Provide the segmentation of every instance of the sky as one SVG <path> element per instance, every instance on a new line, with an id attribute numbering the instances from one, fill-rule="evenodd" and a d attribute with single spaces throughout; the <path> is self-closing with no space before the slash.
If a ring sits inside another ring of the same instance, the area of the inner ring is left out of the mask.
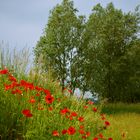
<path id="1" fill-rule="evenodd" d="M 0 0 L 0 44 L 3 40 L 6 43 L 8 43 L 11 49 L 14 47 L 22 48 L 26 46 L 27 47 L 32 49 L 36 44 L 42 34 L 49 17 L 49 12 L 57 3 L 61 3 L 63 1 L 61 0 Z M 102 6 L 106 6 L 108 2 L 113 2 L 114 6 L 119 9 L 122 9 L 124 12 L 133 11 L 138 4 L 140 4 L 140 0 L 74 0 L 74 4 L 77 9 L 79 10 L 79 14 L 84 15 L 88 17 L 91 12 L 93 5 L 94 7 L 97 3 L 101 3 Z"/>

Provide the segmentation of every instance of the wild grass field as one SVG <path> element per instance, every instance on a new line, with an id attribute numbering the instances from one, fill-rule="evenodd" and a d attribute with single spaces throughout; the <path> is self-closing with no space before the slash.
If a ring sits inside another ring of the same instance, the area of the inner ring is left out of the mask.
<path id="1" fill-rule="evenodd" d="M 103 107 L 102 111 L 107 114 L 109 115 L 109 119 L 111 124 L 110 128 L 111 134 L 109 131 L 109 133 L 107 132 L 106 134 L 111 136 L 112 137 L 116 140 L 140 140 L 140 104 L 130 104 L 119 103 L 115 104 L 108 104 Z"/>
<path id="2" fill-rule="evenodd" d="M 20 61 L 23 59 L 19 59 L 21 55 L 14 55 L 19 57 L 12 58 L 9 54 L 4 56 L 4 52 L 0 52 L 1 57 L 0 80 L 0 140 L 58 140 L 78 140 L 82 139 L 95 140 L 140 140 L 140 104 L 130 104 L 118 103 L 110 104 L 106 103 L 97 105 L 90 101 L 86 101 L 82 99 L 78 99 L 72 95 L 70 89 L 66 89 L 62 93 L 61 88 L 58 81 L 51 78 L 51 71 L 49 74 L 41 73 L 38 71 L 32 69 L 28 74 L 25 74 L 26 66 L 28 61 Z"/>

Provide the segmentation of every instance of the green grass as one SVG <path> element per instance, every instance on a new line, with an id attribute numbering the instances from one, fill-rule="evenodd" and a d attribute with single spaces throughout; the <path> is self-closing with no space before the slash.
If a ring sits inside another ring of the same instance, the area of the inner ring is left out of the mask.
<path id="1" fill-rule="evenodd" d="M 109 104 L 103 107 L 102 113 L 103 112 L 108 114 L 111 125 L 111 128 L 110 126 L 109 131 L 106 131 L 106 135 L 110 135 L 115 140 L 140 140 L 140 104 L 129 104 L 120 103 L 116 104 Z M 124 134 L 124 137 L 121 135 Z"/>
<path id="2" fill-rule="evenodd" d="M 135 113 L 140 114 L 140 103 L 134 104 L 129 104 L 119 103 L 115 104 L 116 103 L 112 104 L 108 104 L 104 106 L 103 105 L 102 111 L 103 113 L 112 114 L 118 114 L 131 113 Z"/>
<path id="3" fill-rule="evenodd" d="M 50 112 L 48 110 L 49 105 L 44 104 L 44 96 L 40 101 L 41 105 L 46 109 L 44 110 L 34 110 L 33 106 L 27 103 L 29 98 L 25 92 L 22 100 L 17 96 L 12 95 L 10 91 L 5 91 L 3 86 L 3 84 L 8 82 L 6 77 L 4 78 L 0 77 L 0 135 L 0 139 L 7 140 L 11 140 L 15 139 L 19 140 L 26 139 L 38 139 L 43 140 L 54 139 L 60 139 L 58 138 L 51 135 L 53 130 L 57 130 L 60 132 L 63 128 L 67 128 L 71 125 L 76 126 L 77 130 L 79 126 L 79 122 L 75 120 L 71 121 L 67 121 L 67 119 L 62 119 L 59 114 L 59 110 L 67 106 L 71 111 L 77 111 L 79 116 L 84 116 L 85 120 L 84 124 L 86 131 L 91 131 L 92 135 L 92 139 L 96 129 L 99 128 L 100 123 L 103 123 L 98 113 L 90 112 L 94 106 L 90 106 L 86 111 L 82 109 L 86 102 L 83 100 L 78 101 L 73 97 L 69 97 L 63 96 L 61 92 L 61 88 L 58 83 L 51 79 L 51 74 L 45 75 L 36 72 L 32 69 L 29 74 L 30 75 L 25 75 L 26 66 L 28 65 L 28 51 L 25 50 L 21 52 L 22 56 L 17 52 L 11 53 L 6 47 L 0 46 L 0 66 L 2 69 L 4 65 L 9 68 L 16 78 L 18 78 L 18 82 L 23 79 L 29 82 L 33 82 L 35 84 L 50 90 L 56 98 L 54 99 L 61 98 L 61 103 L 56 100 L 56 103 L 52 104 L 53 110 L 54 111 Z M 103 135 L 108 138 L 111 137 L 115 140 L 140 140 L 140 104 L 130 104 L 118 103 L 116 104 L 105 104 L 102 109 L 102 113 L 107 114 L 106 119 L 110 122 L 111 126 L 107 130 L 103 131 Z M 26 119 L 21 113 L 22 109 L 24 109 L 27 107 L 33 111 L 33 118 Z M 74 140 L 79 140 L 79 136 L 77 134 L 73 137 L 67 137 L 67 136 L 59 138 L 63 140 L 66 140 L 71 138 Z M 31 91 L 29 95 L 33 95 L 36 93 Z M 87 139 L 91 140 L 91 137 Z M 124 134 L 124 137 L 121 135 Z"/>

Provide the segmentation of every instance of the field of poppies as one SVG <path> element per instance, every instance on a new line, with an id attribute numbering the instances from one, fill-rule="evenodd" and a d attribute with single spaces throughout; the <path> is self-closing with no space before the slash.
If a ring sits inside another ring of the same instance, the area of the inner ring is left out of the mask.
<path id="1" fill-rule="evenodd" d="M 21 75 L 16 78 L 14 71 L 4 68 L 0 70 L 0 123 L 0 139 L 5 140 L 20 140 L 24 139 L 35 140 L 53 140 L 57 139 L 66 140 L 77 140 L 81 139 L 98 140 L 102 139 L 105 140 L 112 140 L 113 138 L 105 135 L 111 125 L 106 115 L 100 113 L 100 105 L 96 106 L 93 102 L 77 98 L 72 95 L 70 89 L 66 89 L 62 92 L 59 83 L 54 81 L 42 74 L 37 73 L 33 73 L 28 75 Z"/>

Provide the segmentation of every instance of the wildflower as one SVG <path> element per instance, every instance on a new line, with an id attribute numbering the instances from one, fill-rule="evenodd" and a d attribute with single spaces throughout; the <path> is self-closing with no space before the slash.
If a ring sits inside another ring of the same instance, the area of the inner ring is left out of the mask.
<path id="1" fill-rule="evenodd" d="M 99 138 L 103 139 L 103 136 L 101 132 L 99 135 Z"/>
<path id="2" fill-rule="evenodd" d="M 77 115 L 77 113 L 75 112 L 71 112 L 71 116 L 76 117 Z"/>
<path id="3" fill-rule="evenodd" d="M 48 110 L 51 111 L 53 110 L 53 107 L 49 107 Z"/>
<path id="4" fill-rule="evenodd" d="M 62 133 L 63 135 L 67 133 L 67 130 L 65 129 L 61 131 L 63 132 Z"/>
<path id="5" fill-rule="evenodd" d="M 87 137 L 86 136 L 82 136 L 82 139 L 86 139 Z"/>
<path id="6" fill-rule="evenodd" d="M 76 131 L 74 127 L 70 126 L 67 131 L 67 132 L 69 135 L 73 135 Z"/>
<path id="7" fill-rule="evenodd" d="M 32 98 L 28 101 L 33 104 L 37 101 L 33 98 Z"/>
<path id="8" fill-rule="evenodd" d="M 50 91 L 46 89 L 45 88 L 44 93 L 47 95 L 51 95 Z"/>
<path id="9" fill-rule="evenodd" d="M 19 89 L 16 89 L 12 91 L 12 94 L 16 94 L 17 93 L 21 95 L 22 93 L 23 92 Z"/>
<path id="10" fill-rule="evenodd" d="M 94 103 L 94 102 L 89 100 L 88 103 L 88 104 L 93 105 Z"/>
<path id="11" fill-rule="evenodd" d="M 23 115 L 27 117 L 32 117 L 33 116 L 30 111 L 29 109 L 24 109 L 22 112 Z"/>
<path id="12" fill-rule="evenodd" d="M 87 109 L 88 107 L 89 106 L 84 106 L 84 109 Z"/>
<path id="13" fill-rule="evenodd" d="M 81 122 L 85 121 L 84 120 L 84 117 L 80 117 L 77 119 Z"/>
<path id="14" fill-rule="evenodd" d="M 114 140 L 112 138 L 108 138 L 108 140 Z"/>
<path id="15" fill-rule="evenodd" d="M 95 112 L 97 112 L 97 108 L 94 107 L 93 110 Z"/>
<path id="16" fill-rule="evenodd" d="M 10 75 L 9 76 L 9 80 L 12 82 L 17 82 L 16 78 L 14 76 Z"/>
<path id="17" fill-rule="evenodd" d="M 86 137 L 89 137 L 90 136 L 90 132 L 86 132 Z"/>
<path id="18" fill-rule="evenodd" d="M 72 90 L 68 89 L 68 91 L 71 95 L 73 93 Z"/>
<path id="19" fill-rule="evenodd" d="M 52 133 L 53 136 L 59 136 L 59 132 L 56 130 L 55 129 Z"/>
<path id="20" fill-rule="evenodd" d="M 70 112 L 69 109 L 65 108 L 61 110 L 60 109 L 60 113 L 61 115 L 65 115 L 65 114 Z"/>
<path id="21" fill-rule="evenodd" d="M 82 125 L 80 125 L 80 129 L 83 129 L 85 127 Z"/>
<path id="22" fill-rule="evenodd" d="M 46 95 L 45 99 L 47 104 L 52 104 L 53 100 L 54 102 L 54 97 L 53 96 L 49 94 L 50 95 Z"/>
<path id="23" fill-rule="evenodd" d="M 61 99 L 59 98 L 56 100 L 59 102 L 61 102 Z"/>
<path id="24" fill-rule="evenodd" d="M 105 117 L 105 114 L 101 114 L 101 119 L 103 120 L 107 119 Z"/>
<path id="25" fill-rule="evenodd" d="M 13 86 L 11 85 L 5 85 L 5 90 L 8 90 L 13 88 Z"/>
<path id="26" fill-rule="evenodd" d="M 92 139 L 94 140 L 98 140 L 98 138 L 96 137 L 94 138 Z"/>
<path id="27" fill-rule="evenodd" d="M 67 117 L 71 120 L 73 120 L 73 116 L 71 116 Z"/>
<path id="28" fill-rule="evenodd" d="M 27 91 L 27 89 L 34 90 L 34 85 L 31 83 L 26 82 L 25 80 L 21 80 L 20 83 L 21 87 L 22 85 Z"/>
<path id="29" fill-rule="evenodd" d="M 80 129 L 79 132 L 81 134 L 85 134 L 85 131 L 82 129 Z"/>
<path id="30" fill-rule="evenodd" d="M 41 91 L 44 90 L 40 87 L 36 86 L 35 88 L 37 91 Z"/>
<path id="31" fill-rule="evenodd" d="M 108 126 L 110 125 L 110 122 L 106 121 L 105 120 L 105 125 Z"/>
<path id="32" fill-rule="evenodd" d="M 2 70 L 0 70 L 0 74 L 7 74 L 8 72 L 8 70 L 6 69 Z"/>
<path id="33" fill-rule="evenodd" d="M 38 93 L 36 93 L 36 96 L 39 97 L 41 95 Z"/>

